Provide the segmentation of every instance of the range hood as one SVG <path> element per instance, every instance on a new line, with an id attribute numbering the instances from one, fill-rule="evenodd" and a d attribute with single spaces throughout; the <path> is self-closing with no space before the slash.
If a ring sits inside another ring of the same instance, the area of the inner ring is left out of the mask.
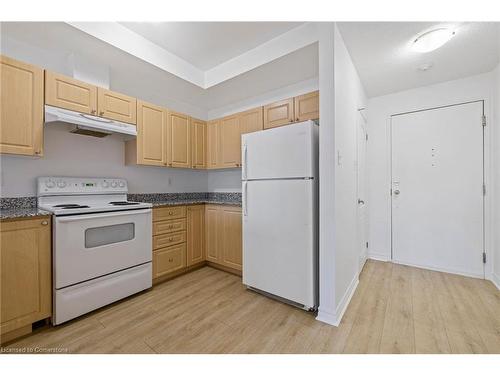
<path id="1" fill-rule="evenodd" d="M 135 125 L 113 120 L 60 108 L 45 105 L 45 124 L 56 124 L 58 123 L 74 125 L 77 127 L 71 132 L 79 134 L 102 137 L 115 134 L 120 135 L 120 138 L 127 139 L 131 139 L 137 137 L 137 130 Z"/>

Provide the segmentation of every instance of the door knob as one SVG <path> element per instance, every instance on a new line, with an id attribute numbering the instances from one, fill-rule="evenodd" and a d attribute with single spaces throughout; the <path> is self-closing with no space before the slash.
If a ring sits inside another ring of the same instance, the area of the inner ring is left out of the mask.
<path id="1" fill-rule="evenodd" d="M 400 194 L 400 190 L 394 190 L 394 195 L 399 195 Z"/>

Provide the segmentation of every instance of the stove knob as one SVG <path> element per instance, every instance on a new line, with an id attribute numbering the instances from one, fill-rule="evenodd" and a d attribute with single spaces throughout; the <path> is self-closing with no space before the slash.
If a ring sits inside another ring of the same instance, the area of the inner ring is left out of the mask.
<path id="1" fill-rule="evenodd" d="M 67 186 L 65 185 L 67 185 L 65 181 L 59 181 L 58 183 L 57 181 L 57 185 L 59 188 L 63 188 Z"/>
<path id="2" fill-rule="evenodd" d="M 50 181 L 46 181 L 45 184 L 45 186 L 48 188 L 53 188 L 55 187 L 55 183 L 54 182 L 49 180 Z"/>
<path id="3" fill-rule="evenodd" d="M 121 182 L 120 180 L 119 185 L 120 188 L 124 188 L 125 186 L 125 184 L 122 180 Z"/>
<path id="4" fill-rule="evenodd" d="M 108 188 L 109 187 L 109 183 L 106 181 L 105 180 L 102 184 L 103 189 L 104 188 Z"/>
<path id="5" fill-rule="evenodd" d="M 112 188 L 116 188 L 117 186 L 117 185 L 116 181 L 112 181 L 114 182 L 111 182 L 111 186 Z"/>

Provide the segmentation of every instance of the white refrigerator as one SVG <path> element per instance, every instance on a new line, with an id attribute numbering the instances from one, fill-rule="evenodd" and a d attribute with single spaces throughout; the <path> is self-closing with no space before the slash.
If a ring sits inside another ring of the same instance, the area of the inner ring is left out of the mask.
<path id="1" fill-rule="evenodd" d="M 299 123 L 242 135 L 242 193 L 243 227 L 243 283 L 248 287 L 309 310 L 315 309 L 318 305 L 318 126 L 312 120 Z"/>

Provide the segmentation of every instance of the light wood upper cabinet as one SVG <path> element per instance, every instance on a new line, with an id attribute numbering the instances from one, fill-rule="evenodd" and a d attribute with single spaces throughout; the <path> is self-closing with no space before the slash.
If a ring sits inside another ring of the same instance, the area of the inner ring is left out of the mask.
<path id="1" fill-rule="evenodd" d="M 97 87 L 75 79 L 49 71 L 45 71 L 45 104 L 66 109 L 94 115 L 97 115 Z"/>
<path id="2" fill-rule="evenodd" d="M 219 120 L 214 120 L 207 123 L 207 158 L 206 156 L 207 164 L 207 169 L 214 169 L 220 167 L 220 156 L 219 152 L 220 148 L 219 125 Z"/>
<path id="3" fill-rule="evenodd" d="M 197 169 L 204 169 L 207 165 L 206 161 L 207 151 L 207 125 L 205 121 L 195 119 L 191 117 L 190 121 L 191 131 L 191 151 L 192 168 Z"/>
<path id="4" fill-rule="evenodd" d="M 201 262 L 205 261 L 205 205 L 194 205 L 187 208 L 187 265 L 188 267 Z"/>
<path id="5" fill-rule="evenodd" d="M 4 335 L 27 326 L 30 333 L 32 323 L 51 316 L 51 228 L 50 217 L 42 218 L 2 222 L 0 233 L 0 265 L 1 269 L 0 278 L 1 297 L 0 304 L 0 331 L 3 341 Z"/>
<path id="6" fill-rule="evenodd" d="M 242 271 L 242 222 L 241 207 L 221 206 L 222 216 L 222 252 L 221 256 L 222 264 L 233 269 Z"/>
<path id="7" fill-rule="evenodd" d="M 239 119 L 239 115 L 232 115 L 224 118 L 220 120 L 219 128 L 220 144 L 220 166 L 223 168 L 240 167 L 241 157 L 241 145 Z"/>
<path id="8" fill-rule="evenodd" d="M 319 91 L 315 91 L 307 94 L 295 97 L 294 101 L 295 121 L 299 121 L 314 120 L 319 118 Z"/>
<path id="9" fill-rule="evenodd" d="M 137 139 L 126 142 L 126 162 L 129 164 L 136 164 L 162 166 L 167 165 L 167 126 L 168 114 L 167 110 L 161 107 L 145 102 L 139 100 L 137 104 Z"/>
<path id="10" fill-rule="evenodd" d="M 264 129 L 267 129 L 282 126 L 294 122 L 294 98 L 290 98 L 280 101 L 264 106 Z"/>
<path id="11" fill-rule="evenodd" d="M 257 108 L 243 112 L 239 114 L 240 128 L 240 133 L 243 134 L 259 131 L 264 129 L 263 107 L 259 107 Z"/>
<path id="12" fill-rule="evenodd" d="M 167 138 L 168 142 L 167 149 L 167 164 L 172 167 L 187 168 L 191 168 L 191 147 L 189 117 L 183 114 L 171 111 L 169 111 L 168 118 Z"/>
<path id="13" fill-rule="evenodd" d="M 98 94 L 98 112 L 99 116 L 136 125 L 136 112 L 137 102 L 136 98 L 131 97 L 99 87 L 97 92 Z"/>
<path id="14" fill-rule="evenodd" d="M 24 155 L 41 155 L 43 143 L 43 118 L 44 114 L 43 95 L 44 78 L 42 69 L 32 65 L 23 63 L 4 56 L 0 56 L 0 153 L 6 153 Z"/>

